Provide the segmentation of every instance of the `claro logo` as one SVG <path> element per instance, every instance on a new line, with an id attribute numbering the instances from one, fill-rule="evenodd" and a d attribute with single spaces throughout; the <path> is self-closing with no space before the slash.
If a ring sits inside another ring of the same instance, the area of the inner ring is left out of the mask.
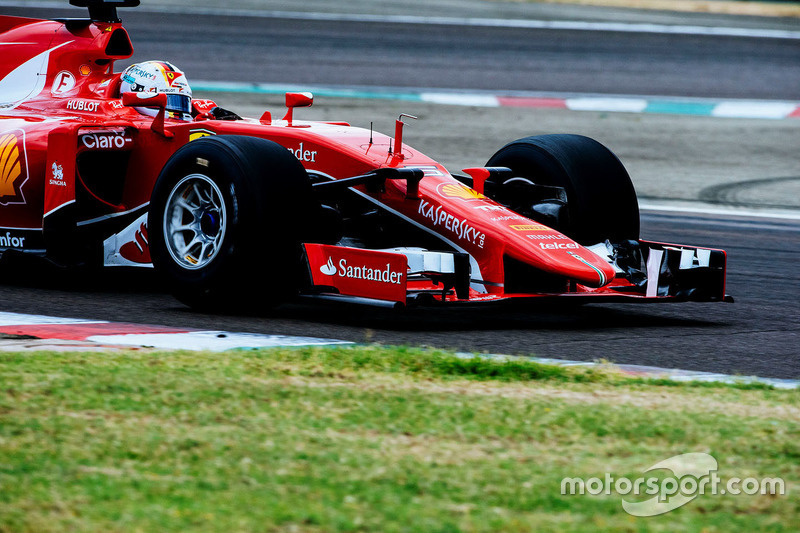
<path id="1" fill-rule="evenodd" d="M 331 276 L 337 275 L 342 278 L 371 281 L 393 284 L 401 284 L 402 280 L 402 273 L 393 271 L 390 264 L 388 262 L 385 268 L 372 268 L 364 265 L 360 266 L 356 266 L 348 265 L 347 260 L 343 258 L 339 260 L 338 267 L 334 264 L 333 258 L 329 257 L 328 262 L 320 267 L 320 272 L 326 275 Z"/>
<path id="2" fill-rule="evenodd" d="M 124 149 L 132 145 L 133 139 L 122 133 L 92 133 L 90 134 L 84 134 L 80 136 L 81 143 L 86 149 L 93 150 L 115 150 Z"/>

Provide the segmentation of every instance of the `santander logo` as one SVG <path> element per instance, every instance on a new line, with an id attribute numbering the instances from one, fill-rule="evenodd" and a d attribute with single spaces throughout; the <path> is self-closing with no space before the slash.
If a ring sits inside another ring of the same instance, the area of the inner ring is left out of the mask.
<path id="1" fill-rule="evenodd" d="M 328 262 L 320 268 L 320 272 L 325 275 L 332 276 L 336 274 L 337 270 L 333 263 L 332 257 L 329 257 Z"/>
<path id="2" fill-rule="evenodd" d="M 332 257 L 329 257 L 327 263 L 320 267 L 320 272 L 328 276 L 332 276 L 337 275 L 342 278 L 357 280 L 371 281 L 390 284 L 402 284 L 403 274 L 404 273 L 393 271 L 390 263 L 386 263 L 385 268 L 372 268 L 366 265 L 356 266 L 349 265 L 346 258 L 339 259 L 338 266 L 334 264 Z"/>

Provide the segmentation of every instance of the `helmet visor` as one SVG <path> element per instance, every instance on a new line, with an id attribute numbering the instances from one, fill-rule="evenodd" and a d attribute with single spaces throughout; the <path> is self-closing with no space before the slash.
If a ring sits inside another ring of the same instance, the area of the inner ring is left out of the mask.
<path id="1" fill-rule="evenodd" d="M 166 110 L 184 113 L 191 113 L 191 97 L 186 95 L 174 94 L 167 94 L 167 103 Z"/>

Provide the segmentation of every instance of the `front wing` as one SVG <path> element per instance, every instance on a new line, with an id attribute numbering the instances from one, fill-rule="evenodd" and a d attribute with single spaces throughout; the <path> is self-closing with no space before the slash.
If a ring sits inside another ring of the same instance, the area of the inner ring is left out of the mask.
<path id="1" fill-rule="evenodd" d="M 528 299 L 565 298 L 595 301 L 734 301 L 725 294 L 726 254 L 720 250 L 646 241 L 630 241 L 620 244 L 602 243 L 588 248 L 614 267 L 617 276 L 602 288 L 590 288 L 565 278 L 561 290 L 535 293 L 507 292 L 498 284 L 484 285 L 471 277 L 469 256 L 459 253 L 430 251 L 417 248 L 401 248 L 377 250 L 307 243 L 304 247 L 311 285 L 302 292 L 308 297 L 387 306 L 406 306 L 444 304 L 464 304 Z"/>

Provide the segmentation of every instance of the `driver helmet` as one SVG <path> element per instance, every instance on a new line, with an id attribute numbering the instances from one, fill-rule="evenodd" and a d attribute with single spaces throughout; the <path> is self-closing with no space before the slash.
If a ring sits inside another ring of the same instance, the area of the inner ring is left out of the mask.
<path id="1" fill-rule="evenodd" d="M 120 93 L 132 92 L 137 93 L 156 94 L 163 93 L 167 95 L 167 102 L 166 111 L 169 118 L 181 120 L 191 120 L 192 102 L 192 91 L 183 72 L 170 63 L 163 61 L 148 61 L 134 64 L 122 71 Z M 144 107 L 135 107 L 143 115 L 154 116 L 159 112 L 155 109 Z"/>

